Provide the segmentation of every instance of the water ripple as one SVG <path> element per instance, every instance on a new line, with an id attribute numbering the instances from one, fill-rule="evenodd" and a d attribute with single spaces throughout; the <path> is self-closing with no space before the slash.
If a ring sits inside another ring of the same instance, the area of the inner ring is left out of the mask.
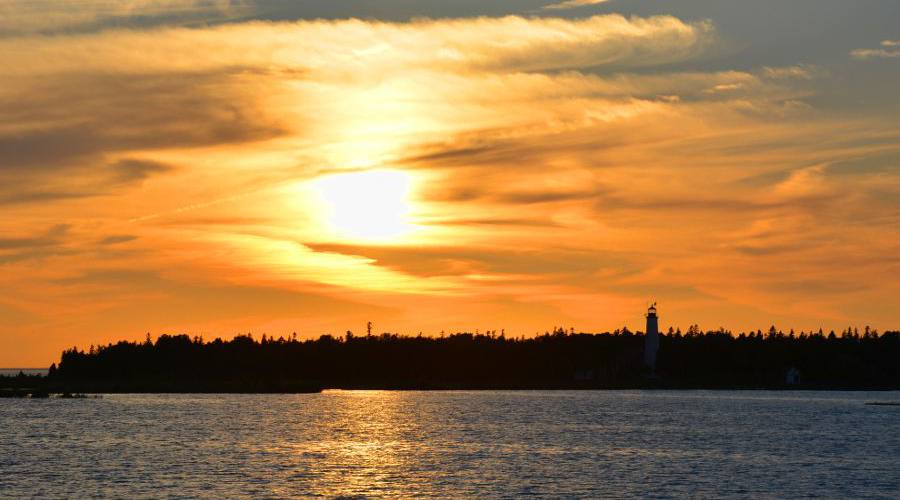
<path id="1" fill-rule="evenodd" d="M 0 400 L 0 497 L 65 497 L 284 498 L 308 496 L 339 498 L 404 497 L 698 497 L 799 497 L 803 496 L 896 498 L 900 487 L 900 409 L 863 405 L 870 400 L 900 401 L 900 393 L 680 392 L 450 392 L 331 391 L 310 395 L 109 395 L 101 399 Z"/>

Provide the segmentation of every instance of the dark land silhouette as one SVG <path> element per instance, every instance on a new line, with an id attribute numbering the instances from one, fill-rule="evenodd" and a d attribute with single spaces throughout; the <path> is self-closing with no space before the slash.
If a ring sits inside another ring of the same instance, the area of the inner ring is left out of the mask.
<path id="1" fill-rule="evenodd" d="M 533 338 L 513 338 L 495 332 L 429 337 L 388 334 L 356 336 L 349 332 L 343 337 L 325 335 L 313 340 L 239 336 L 229 341 L 218 339 L 209 342 L 183 335 L 162 335 L 154 342 L 120 342 L 83 350 L 74 348 L 64 351 L 58 367 L 54 365 L 47 376 L 0 377 L 5 394 L 48 393 L 147 392 L 308 392 L 328 388 L 357 389 L 616 389 L 636 388 L 709 389 L 900 389 L 900 332 L 846 331 L 840 333 L 760 331 L 736 335 L 724 330 L 702 332 L 694 325 L 687 332 L 673 331 L 661 333 L 655 373 L 643 363 L 644 334 L 626 329 L 600 334 L 573 333 L 558 329 Z"/>

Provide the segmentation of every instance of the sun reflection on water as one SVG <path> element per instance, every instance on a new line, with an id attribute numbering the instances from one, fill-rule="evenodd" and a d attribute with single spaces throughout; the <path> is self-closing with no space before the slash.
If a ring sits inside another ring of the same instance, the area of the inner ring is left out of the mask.
<path id="1" fill-rule="evenodd" d="M 333 401 L 335 412 L 319 422 L 322 432 L 316 434 L 329 437 L 304 448 L 303 453 L 314 453 L 321 454 L 323 461 L 337 466 L 326 468 L 318 479 L 323 495 L 345 495 L 350 493 L 367 497 L 398 493 L 398 475 L 403 471 L 414 469 L 420 465 L 415 463 L 416 451 L 409 437 L 419 433 L 418 424 L 409 417 L 409 408 L 404 393 L 395 391 L 326 391 L 322 396 Z M 329 491 L 335 485 L 340 485 L 339 489 Z"/>

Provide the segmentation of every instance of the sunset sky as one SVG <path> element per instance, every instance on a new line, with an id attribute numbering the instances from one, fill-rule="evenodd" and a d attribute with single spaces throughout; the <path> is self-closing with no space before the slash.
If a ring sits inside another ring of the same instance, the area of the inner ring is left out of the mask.
<path id="1" fill-rule="evenodd" d="M 369 0 L 4 0 L 0 13 L 0 367 L 47 366 L 66 348 L 168 333 L 214 336 L 364 333 L 369 319 L 378 331 L 425 335 L 492 329 L 526 337 L 559 326 L 588 332 L 641 327 L 648 302 L 659 301 L 661 326 L 794 329 L 900 328 L 900 3 L 895 0 Z"/>

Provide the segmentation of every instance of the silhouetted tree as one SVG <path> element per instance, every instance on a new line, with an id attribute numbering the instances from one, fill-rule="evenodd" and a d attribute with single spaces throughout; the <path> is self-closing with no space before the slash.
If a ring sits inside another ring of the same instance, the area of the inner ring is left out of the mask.
<path id="1" fill-rule="evenodd" d="M 624 328 L 611 333 L 583 334 L 557 326 L 550 332 L 531 338 L 498 336 L 492 329 L 484 334 L 460 333 L 435 338 L 419 335 L 411 337 L 387 333 L 356 338 L 349 330 L 341 339 L 325 334 L 314 340 L 274 340 L 266 334 L 258 343 L 250 334 L 237 336 L 229 342 L 218 338 L 210 342 L 184 335 L 160 335 L 155 342 L 126 342 L 90 347 L 87 353 L 74 347 L 65 351 L 58 366 L 50 367 L 52 383 L 108 391 L 294 391 L 313 386 L 355 388 L 602 387 L 640 387 L 647 384 L 641 373 L 643 335 Z M 852 327 L 839 339 L 835 334 L 781 335 L 773 324 L 765 338 L 761 330 L 736 336 L 724 328 L 704 332 L 694 323 L 683 337 L 678 328 L 661 338 L 657 370 L 660 382 L 672 387 L 777 387 L 784 383 L 784 372 L 792 366 L 800 370 L 804 386 L 830 388 L 900 388 L 900 333 L 868 330 L 862 340 L 854 340 Z M 21 385 L 31 380 L 24 373 L 18 377 Z"/>

